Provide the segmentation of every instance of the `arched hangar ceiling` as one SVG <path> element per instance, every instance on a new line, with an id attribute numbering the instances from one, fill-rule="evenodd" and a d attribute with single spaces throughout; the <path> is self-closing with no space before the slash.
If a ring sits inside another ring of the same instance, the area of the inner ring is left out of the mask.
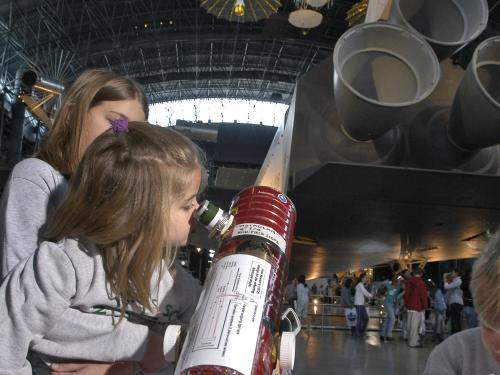
<path id="1" fill-rule="evenodd" d="M 346 30 L 347 24 L 344 20 L 347 11 L 356 0 L 336 0 L 331 7 L 322 9 L 324 19 L 320 26 L 305 33 L 288 23 L 288 14 L 295 9 L 293 0 L 285 0 L 278 13 L 265 20 L 254 23 L 233 23 L 209 15 L 200 5 L 200 0 L 16 0 L 0 1 L 0 48 L 3 76 L 11 79 L 21 64 L 33 65 L 54 78 L 69 80 L 86 68 L 103 67 L 131 76 L 144 85 L 152 102 L 180 99 L 203 98 L 235 98 L 265 100 L 287 103 L 293 90 L 296 79 L 330 54 L 338 37 Z"/>

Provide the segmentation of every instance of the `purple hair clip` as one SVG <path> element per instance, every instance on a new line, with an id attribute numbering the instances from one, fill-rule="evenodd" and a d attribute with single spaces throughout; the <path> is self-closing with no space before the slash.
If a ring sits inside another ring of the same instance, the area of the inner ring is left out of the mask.
<path id="1" fill-rule="evenodd" d="M 128 121 L 127 119 L 119 118 L 118 119 L 114 119 L 111 121 L 111 125 L 112 131 L 116 134 L 126 132 L 128 132 Z"/>

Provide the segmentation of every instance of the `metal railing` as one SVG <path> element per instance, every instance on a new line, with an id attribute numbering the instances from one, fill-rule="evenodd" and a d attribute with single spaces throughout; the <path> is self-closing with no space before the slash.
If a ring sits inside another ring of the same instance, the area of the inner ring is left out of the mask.
<path id="1" fill-rule="evenodd" d="M 345 317 L 344 308 L 338 303 L 340 299 L 339 297 L 333 297 L 333 303 L 326 303 L 313 299 L 310 303 L 308 317 L 306 324 L 310 329 L 343 329 L 347 330 L 351 329 L 347 325 Z M 382 327 L 383 321 L 385 318 L 385 312 L 382 307 L 377 304 L 367 304 L 368 319 L 369 318 L 367 330 L 374 331 L 378 331 Z"/>
<path id="2" fill-rule="evenodd" d="M 307 329 L 334 330 L 351 330 L 347 325 L 344 309 L 340 303 L 340 296 L 326 297 L 313 296 L 310 300 L 307 320 L 305 323 Z M 383 325 L 386 315 L 383 303 L 383 299 L 371 298 L 366 306 L 369 318 L 367 331 L 380 331 Z M 398 332 L 402 332 L 402 321 L 397 315 L 393 331 Z M 427 332 L 432 332 L 432 318 L 426 320 Z M 432 311 L 429 307 L 426 311 Z M 329 302 L 321 302 L 325 300 Z"/>

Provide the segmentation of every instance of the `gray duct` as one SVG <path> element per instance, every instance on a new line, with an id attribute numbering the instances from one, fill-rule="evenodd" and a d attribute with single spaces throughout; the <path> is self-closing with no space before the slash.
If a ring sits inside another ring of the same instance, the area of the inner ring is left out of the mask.
<path id="1" fill-rule="evenodd" d="M 486 0 L 393 0 L 390 18 L 391 22 L 405 26 L 414 32 L 422 35 L 432 47 L 440 61 L 450 56 L 466 44 L 480 35 L 487 25 L 488 19 L 488 5 Z"/>
<path id="2" fill-rule="evenodd" d="M 500 35 L 483 41 L 476 49 L 455 96 L 450 116 L 449 131 L 450 140 L 460 148 L 467 150 L 474 150 L 494 145 L 500 143 Z"/>
<path id="3" fill-rule="evenodd" d="M 62 94 L 65 88 L 64 85 L 57 81 L 50 79 L 45 78 L 35 71 L 30 69 L 28 69 L 22 73 L 21 82 L 30 90 L 33 88 L 45 92 L 55 94 Z"/>
<path id="4" fill-rule="evenodd" d="M 438 99 L 439 95 L 431 95 L 438 85 L 441 72 L 437 58 L 443 58 L 456 51 L 484 30 L 488 16 L 486 1 L 452 0 L 394 0 L 391 12 L 391 20 L 401 24 L 381 23 L 371 23 L 359 25 L 347 31 L 338 41 L 334 51 L 334 83 L 335 111 L 340 121 L 340 127 L 346 136 L 355 141 L 373 141 L 387 138 L 391 129 L 392 139 L 401 138 L 395 133 L 403 131 L 408 141 L 409 150 L 402 163 L 418 167 L 472 170 L 488 170 L 492 160 L 498 157 L 497 153 L 486 148 L 500 143 L 500 37 L 494 37 L 482 43 L 477 49 L 456 94 L 451 111 L 448 107 L 451 103 L 450 96 L 443 102 Z M 432 50 L 426 42 L 432 44 Z"/>
<path id="5" fill-rule="evenodd" d="M 348 136 L 357 141 L 367 141 L 381 136 L 390 129 L 403 122 L 415 112 L 417 104 L 429 96 L 438 84 L 440 73 L 439 63 L 431 48 L 422 37 L 401 26 L 381 22 L 358 25 L 345 32 L 336 44 L 333 57 L 334 65 L 334 90 L 335 100 L 342 128 Z"/>

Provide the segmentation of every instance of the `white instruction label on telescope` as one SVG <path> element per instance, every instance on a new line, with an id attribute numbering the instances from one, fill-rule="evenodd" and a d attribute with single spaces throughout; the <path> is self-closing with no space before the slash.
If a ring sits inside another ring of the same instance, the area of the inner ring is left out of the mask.
<path id="1" fill-rule="evenodd" d="M 261 237 L 266 239 L 272 242 L 277 245 L 282 253 L 286 253 L 286 242 L 284 238 L 278 232 L 271 228 L 267 226 L 259 224 L 253 223 L 242 223 L 244 224 L 239 224 L 234 227 L 231 237 L 241 236 L 246 235 L 252 235 Z"/>
<path id="2" fill-rule="evenodd" d="M 257 257 L 243 254 L 225 256 L 212 265 L 201 297 L 194 315 L 191 321 L 190 329 L 185 341 L 183 350 L 175 371 L 176 375 L 196 366 L 224 366 L 235 370 L 244 375 L 251 373 L 266 296 L 271 268 L 271 264 Z"/>

